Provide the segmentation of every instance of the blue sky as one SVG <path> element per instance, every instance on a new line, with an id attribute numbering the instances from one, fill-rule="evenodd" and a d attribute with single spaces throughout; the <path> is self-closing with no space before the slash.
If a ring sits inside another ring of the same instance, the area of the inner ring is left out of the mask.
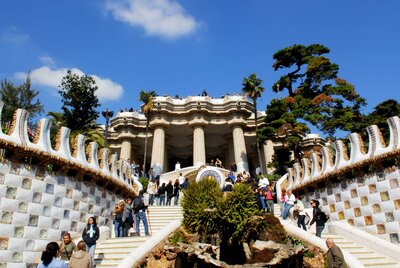
<path id="1" fill-rule="evenodd" d="M 99 86 L 99 96 L 103 109 L 139 108 L 138 93 L 141 89 L 154 90 L 160 95 L 165 94 L 185 96 L 199 94 L 204 87 L 214 98 L 229 92 L 240 91 L 243 78 L 254 72 L 263 79 L 266 90 L 259 104 L 259 110 L 263 110 L 270 99 L 278 97 L 270 88 L 280 75 L 272 69 L 272 54 L 280 49 L 295 44 L 321 43 L 332 49 L 329 58 L 340 66 L 339 76 L 354 84 L 359 93 L 367 99 L 368 105 L 364 112 L 369 112 L 377 104 L 389 98 L 400 99 L 398 80 L 400 73 L 400 1 L 393 0 L 381 1 L 366 0 L 362 1 L 283 0 L 279 1 L 255 0 L 239 1 L 215 0 L 187 1 L 157 0 L 89 0 L 60 1 L 49 0 L 34 1 L 10 0 L 0 2 L 0 79 L 6 78 L 18 83 L 30 69 L 35 88 L 40 91 L 40 97 L 46 111 L 60 111 L 61 102 L 57 92 L 57 86 L 68 68 L 80 74 L 86 73 L 94 76 Z M 100 118 L 98 123 L 103 123 L 104 119 Z"/>

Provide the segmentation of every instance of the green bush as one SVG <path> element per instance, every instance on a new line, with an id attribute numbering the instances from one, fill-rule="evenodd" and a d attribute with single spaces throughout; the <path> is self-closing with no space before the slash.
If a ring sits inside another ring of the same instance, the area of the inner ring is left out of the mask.
<path id="1" fill-rule="evenodd" d="M 142 185 L 143 186 L 143 190 L 146 190 L 149 182 L 148 178 L 142 177 L 141 178 L 140 176 L 139 181 Z"/>
<path id="2" fill-rule="evenodd" d="M 181 242 L 183 243 L 186 242 L 185 236 L 184 236 L 182 232 L 178 230 L 179 231 L 175 231 L 169 238 L 169 242 L 174 245 L 176 245 Z"/>

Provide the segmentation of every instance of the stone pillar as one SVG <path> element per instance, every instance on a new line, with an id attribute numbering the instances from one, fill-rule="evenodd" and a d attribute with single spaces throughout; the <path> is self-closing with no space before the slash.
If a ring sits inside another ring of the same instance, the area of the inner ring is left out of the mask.
<path id="1" fill-rule="evenodd" d="M 193 165 L 197 167 L 204 165 L 206 161 L 205 144 L 204 127 L 199 125 L 193 127 Z"/>
<path id="2" fill-rule="evenodd" d="M 274 153 L 273 141 L 267 140 L 263 145 L 264 161 L 263 166 L 263 170 L 266 171 L 267 174 L 269 174 L 274 170 L 272 169 L 267 167 L 269 163 L 273 162 L 272 161 L 272 157 Z"/>
<path id="3" fill-rule="evenodd" d="M 249 171 L 246 148 L 243 130 L 241 125 L 236 125 L 234 126 L 233 127 L 233 138 L 234 152 L 235 160 L 237 167 L 237 171 L 242 173 L 245 169 L 248 173 Z"/>
<path id="4" fill-rule="evenodd" d="M 165 132 L 163 126 L 156 126 L 154 131 L 153 138 L 153 142 L 151 160 L 151 167 L 153 168 L 154 174 L 161 174 L 164 170 L 164 166 L 165 142 Z"/>
<path id="5" fill-rule="evenodd" d="M 128 160 L 128 159 L 132 160 L 132 154 L 131 156 L 132 148 L 131 141 L 128 139 L 124 139 L 122 142 L 120 156 L 120 158 L 124 160 Z"/>

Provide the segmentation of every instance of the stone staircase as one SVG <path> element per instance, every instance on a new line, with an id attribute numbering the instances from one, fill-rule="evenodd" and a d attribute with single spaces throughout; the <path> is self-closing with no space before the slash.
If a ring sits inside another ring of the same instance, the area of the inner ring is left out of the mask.
<path id="1" fill-rule="evenodd" d="M 361 244 L 358 242 L 350 239 L 340 234 L 330 234 L 328 228 L 325 228 L 322 233 L 322 239 L 326 239 L 330 238 L 333 239 L 334 243 L 338 246 L 344 251 L 352 255 L 362 263 L 365 267 L 372 268 L 400 268 L 400 260 L 395 260 L 371 248 L 366 244 Z M 274 209 L 274 215 L 279 218 L 280 215 L 280 205 L 275 204 Z M 315 234 L 315 223 L 307 232 Z M 297 224 L 296 222 L 292 224 Z"/>
<path id="2" fill-rule="evenodd" d="M 96 268 L 117 267 L 118 265 L 128 254 L 141 245 L 151 237 L 149 236 L 144 236 L 144 228 L 141 222 L 140 228 L 141 236 L 135 236 L 132 228 L 131 231 L 131 236 L 123 238 L 113 238 L 102 241 L 97 245 L 95 253 L 95 260 Z M 154 235 L 170 222 L 174 220 L 183 218 L 181 206 L 151 206 L 149 209 L 149 232 Z"/>

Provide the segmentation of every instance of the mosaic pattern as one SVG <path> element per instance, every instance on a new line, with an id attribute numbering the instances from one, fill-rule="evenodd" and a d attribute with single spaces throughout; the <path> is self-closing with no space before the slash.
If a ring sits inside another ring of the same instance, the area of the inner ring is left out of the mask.
<path id="1" fill-rule="evenodd" d="M 325 189 L 319 189 L 310 193 L 306 193 L 305 200 L 317 199 L 321 202 L 322 208 L 325 212 L 329 212 L 331 221 L 344 221 L 351 225 L 378 236 L 393 243 L 399 243 L 400 233 L 400 175 L 399 168 L 387 174 L 379 173 L 362 179 L 362 184 L 359 179 L 338 184 L 331 184 L 327 183 Z"/>
<path id="2" fill-rule="evenodd" d="M 117 200 L 122 198 L 105 189 L 101 188 L 92 182 L 82 181 L 77 178 L 51 172 L 44 172 L 33 166 L 28 167 L 23 164 L 18 165 L 5 162 L 0 164 L 0 176 L 1 180 L 0 187 L 0 267 L 7 267 L 7 263 L 12 263 L 12 267 L 36 267 L 35 263 L 39 262 L 41 253 L 49 241 L 60 241 L 63 233 L 69 231 L 73 237 L 80 237 L 89 217 L 95 216 L 99 225 L 104 226 L 111 226 L 111 213 Z"/>

